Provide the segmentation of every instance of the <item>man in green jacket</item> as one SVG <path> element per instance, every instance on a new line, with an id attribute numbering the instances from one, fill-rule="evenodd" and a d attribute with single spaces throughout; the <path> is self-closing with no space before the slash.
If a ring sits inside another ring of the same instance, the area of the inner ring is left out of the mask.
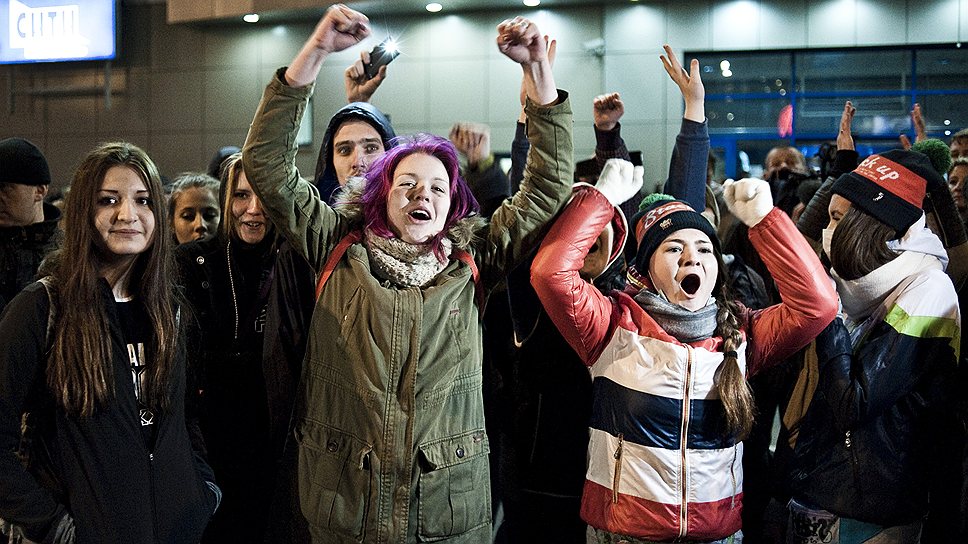
<path id="1" fill-rule="evenodd" d="M 539 243 L 547 225 L 570 195 L 573 166 L 572 115 L 566 92 L 556 90 L 542 35 L 532 22 L 517 17 L 498 26 L 498 48 L 523 68 L 531 147 L 522 188 L 495 211 L 489 223 L 473 212 L 477 206 L 457 171 L 453 147 L 443 139 L 426 135 L 393 149 L 370 169 L 365 184 L 357 177 L 335 209 L 326 204 L 295 168 L 295 135 L 321 65 L 329 54 L 352 46 L 369 34 L 368 19 L 343 5 L 331 6 L 289 68 L 280 70 L 265 91 L 242 153 L 245 172 L 273 222 L 321 276 L 295 413 L 294 432 L 298 448 L 298 500 L 315 542 L 490 542 L 490 495 L 482 397 L 480 310 L 488 292 Z"/>

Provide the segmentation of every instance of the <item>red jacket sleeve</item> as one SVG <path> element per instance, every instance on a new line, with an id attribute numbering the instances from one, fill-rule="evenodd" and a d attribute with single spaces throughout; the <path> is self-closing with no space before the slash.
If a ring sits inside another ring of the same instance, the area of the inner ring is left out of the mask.
<path id="1" fill-rule="evenodd" d="M 579 189 L 548 232 L 532 264 L 531 271 L 532 284 L 545 310 L 565 339 L 587 365 L 592 365 L 602 351 L 610 335 L 610 323 L 614 308 L 612 301 L 579 276 L 585 257 L 601 232 L 613 217 L 614 208 L 598 190 L 588 187 Z"/>
<path id="2" fill-rule="evenodd" d="M 789 218 L 779 208 L 774 208 L 766 217 L 748 231 L 750 240 L 769 270 L 779 291 L 782 302 L 761 310 L 748 312 L 747 329 L 750 339 L 747 350 L 747 368 L 750 375 L 780 362 L 813 340 L 835 318 L 838 308 L 838 297 L 833 285 L 817 256 Z"/>

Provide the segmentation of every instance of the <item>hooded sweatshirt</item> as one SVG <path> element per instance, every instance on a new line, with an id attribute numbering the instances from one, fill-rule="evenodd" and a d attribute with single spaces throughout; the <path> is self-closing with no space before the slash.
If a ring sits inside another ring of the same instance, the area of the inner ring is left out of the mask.
<path id="1" fill-rule="evenodd" d="M 319 191 L 320 197 L 329 203 L 333 203 L 333 195 L 339 185 L 332 158 L 333 139 L 338 128 L 347 120 L 362 120 L 371 125 L 380 135 L 386 150 L 392 147 L 391 140 L 396 136 L 388 118 L 378 109 L 368 102 L 353 102 L 343 107 L 333 115 L 325 132 L 317 160 L 314 179 L 314 184 Z"/>

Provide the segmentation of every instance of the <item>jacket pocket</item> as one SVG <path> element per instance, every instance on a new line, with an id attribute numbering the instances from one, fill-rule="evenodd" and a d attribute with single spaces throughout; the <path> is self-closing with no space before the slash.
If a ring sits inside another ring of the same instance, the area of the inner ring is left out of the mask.
<path id="1" fill-rule="evenodd" d="M 459 363 L 467 357 L 469 344 L 468 331 L 477 326 L 472 320 L 477 318 L 468 314 L 473 314 L 473 308 L 463 308 L 455 306 L 448 311 L 448 329 L 452 342 L 452 348 L 455 352 L 455 360 Z"/>
<path id="2" fill-rule="evenodd" d="M 422 466 L 418 487 L 418 514 L 419 520 L 418 535 L 422 541 L 436 541 L 459 535 L 489 523 L 491 519 L 491 499 L 489 486 L 488 443 L 485 431 L 481 429 L 438 440 L 419 446 Z"/>
<path id="3" fill-rule="evenodd" d="M 327 529 L 335 533 L 351 537 L 362 543 L 372 480 L 370 457 L 373 447 L 347 433 L 331 427 L 304 421 L 296 431 L 299 446 L 298 453 L 299 496 L 302 513 L 310 524 Z"/>
<path id="4" fill-rule="evenodd" d="M 354 289 L 352 294 L 345 302 L 342 309 L 342 316 L 339 323 L 342 338 L 352 338 L 354 332 L 359 330 L 356 324 L 360 317 L 361 310 L 367 303 L 365 291 L 362 286 L 357 285 Z"/>

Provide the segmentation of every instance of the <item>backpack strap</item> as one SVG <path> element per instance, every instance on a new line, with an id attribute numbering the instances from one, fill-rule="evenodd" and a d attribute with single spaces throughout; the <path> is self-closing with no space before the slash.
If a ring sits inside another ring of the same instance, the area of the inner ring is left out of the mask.
<path id="1" fill-rule="evenodd" d="M 21 436 L 16 453 L 23 465 L 41 485 L 53 494 L 58 501 L 64 501 L 66 497 L 65 489 L 53 467 L 52 457 L 45 437 L 51 432 L 55 423 L 52 399 L 42 400 L 39 396 L 46 387 L 42 378 L 28 394 L 28 400 L 21 415 Z M 56 287 L 52 277 L 46 276 L 38 280 L 44 287 L 49 299 L 49 307 L 47 328 L 45 336 L 45 348 L 44 361 L 45 369 L 53 349 L 54 337 L 54 326 L 57 318 Z"/>
<path id="2" fill-rule="evenodd" d="M 461 249 L 452 250 L 452 256 L 465 264 L 470 268 L 475 288 L 475 297 L 478 307 L 479 317 L 483 316 L 485 305 L 485 300 L 482 286 L 481 286 L 479 270 L 473 258 L 469 252 Z"/>
<path id="3" fill-rule="evenodd" d="M 350 232 L 341 239 L 329 255 L 318 277 L 315 293 L 315 298 L 318 300 L 324 286 L 330 277 L 344 254 L 350 245 L 359 242 L 362 238 L 362 231 L 356 230 Z"/>
<path id="4" fill-rule="evenodd" d="M 53 293 L 54 289 L 53 280 L 52 276 L 45 276 L 38 280 L 44 287 L 48 296 L 49 306 L 48 318 L 45 339 L 46 355 L 49 356 L 53 343 L 53 331 L 56 318 L 56 310 Z"/>

